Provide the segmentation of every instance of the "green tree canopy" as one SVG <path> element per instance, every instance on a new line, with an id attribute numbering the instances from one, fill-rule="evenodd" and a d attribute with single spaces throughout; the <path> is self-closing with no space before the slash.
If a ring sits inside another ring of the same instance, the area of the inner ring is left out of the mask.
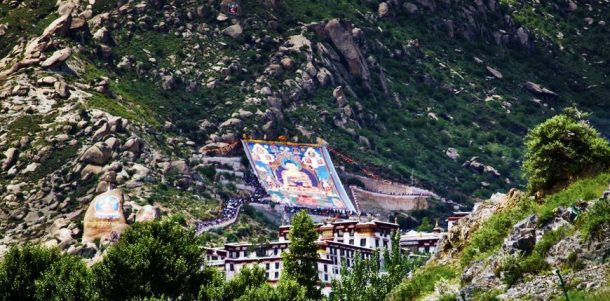
<path id="1" fill-rule="evenodd" d="M 601 137 L 599 133 L 584 119 L 586 115 L 573 108 L 568 108 L 565 112 L 547 120 L 530 131 L 525 139 L 525 159 L 523 165 L 523 172 L 528 181 L 528 189 L 532 192 L 552 190 L 558 186 L 564 185 L 574 178 L 590 172 L 594 172 L 608 167 L 610 163 L 610 147 L 608 141 Z"/>
<path id="2" fill-rule="evenodd" d="M 105 259 L 94 266 L 93 271 L 96 276 L 96 285 L 104 299 L 113 300 L 124 300 L 138 297 L 163 296 L 173 299 L 180 298 L 187 300 L 196 298 L 200 286 L 211 282 L 216 274 L 211 269 L 205 268 L 203 253 L 193 230 L 187 229 L 174 220 L 164 220 L 159 222 L 137 223 L 124 233 L 119 242 L 108 250 Z"/>
<path id="3" fill-rule="evenodd" d="M 224 274 L 214 278 L 214 281 L 201 287 L 199 294 L 199 300 L 222 301 L 230 301 L 235 300 L 244 294 L 247 290 L 251 290 L 266 285 L 265 271 L 261 267 L 255 266 L 256 267 L 242 269 L 238 275 L 228 281 L 223 280 Z"/>
<path id="4" fill-rule="evenodd" d="M 99 298 L 93 286 L 93 276 L 91 271 L 80 257 L 68 255 L 64 255 L 57 261 L 50 266 L 46 271 L 42 273 L 41 278 L 35 281 L 36 291 L 36 298 L 39 300 L 60 300 L 83 301 L 96 300 Z"/>
<path id="5" fill-rule="evenodd" d="M 44 271 L 50 268 L 53 263 L 60 259 L 60 255 L 59 250 L 46 248 L 38 246 L 27 245 L 20 247 L 15 247 L 11 248 L 0 263 L 0 300 L 6 301 L 19 300 L 35 300 L 35 280 L 39 279 Z"/>
<path id="6" fill-rule="evenodd" d="M 306 211 L 303 210 L 293 216 L 291 229 L 288 236 L 290 241 L 288 251 L 282 254 L 282 258 L 284 266 L 282 277 L 294 280 L 299 284 L 305 286 L 307 291 L 306 296 L 311 299 L 320 299 L 320 292 L 317 287 L 318 277 L 317 261 L 319 257 L 317 244 L 318 234 L 316 231 L 315 226 L 311 218 Z"/>

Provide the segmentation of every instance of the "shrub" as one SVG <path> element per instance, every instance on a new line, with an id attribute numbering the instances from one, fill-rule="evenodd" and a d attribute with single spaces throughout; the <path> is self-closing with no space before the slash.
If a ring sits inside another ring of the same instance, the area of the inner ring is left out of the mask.
<path id="1" fill-rule="evenodd" d="M 594 170 L 602 170 L 610 161 L 610 147 L 608 141 L 601 137 L 599 133 L 584 120 L 584 115 L 574 109 L 569 109 L 562 114 L 556 116 L 542 123 L 529 132 L 525 139 L 526 150 L 523 170 L 528 182 L 528 188 L 531 192 L 548 191 L 565 184 L 572 179 Z"/>
<path id="2" fill-rule="evenodd" d="M 238 299 L 241 296 L 248 290 L 254 290 L 264 285 L 266 282 L 265 271 L 256 265 L 254 268 L 244 268 L 237 276 L 230 280 L 225 282 L 220 275 L 217 277 L 210 283 L 201 287 L 199 293 L 199 300 L 230 301 Z"/>
<path id="3" fill-rule="evenodd" d="M 121 300 L 138 297 L 159 296 L 163 295 L 169 298 L 195 299 L 200 286 L 210 282 L 215 274 L 209 269 L 204 268 L 203 253 L 193 230 L 184 228 L 177 222 L 173 220 L 164 220 L 150 223 L 138 223 L 124 233 L 119 242 L 109 249 L 104 260 L 93 267 L 93 271 L 96 276 L 96 285 L 104 299 Z"/>
<path id="4" fill-rule="evenodd" d="M 600 233 L 607 233 L 607 231 L 610 227 L 610 202 L 606 200 L 599 200 L 581 216 L 578 219 L 577 223 L 580 228 L 583 235 L 585 239 L 593 237 L 597 237 Z"/>
<path id="5" fill-rule="evenodd" d="M 40 279 L 35 281 L 36 291 L 36 298 L 39 300 L 72 300 L 76 301 L 81 300 L 95 300 L 99 297 L 92 286 L 93 278 L 91 271 L 80 257 L 67 255 L 62 257 L 58 261 L 52 264 L 42 275 Z"/>
<path id="6" fill-rule="evenodd" d="M 22 247 L 14 247 L 9 250 L 0 264 L 0 300 L 34 300 L 35 294 L 35 280 L 39 279 L 44 271 L 45 271 L 55 262 L 60 258 L 60 252 L 56 249 L 52 249 L 36 246 L 26 245 Z"/>
<path id="7" fill-rule="evenodd" d="M 452 279 L 457 277 L 457 272 L 452 266 L 442 266 L 429 266 L 415 272 L 412 277 L 407 279 L 394 289 L 389 295 L 387 299 L 391 301 L 398 300 L 413 300 L 425 293 L 433 291 L 436 282 L 442 279 Z"/>

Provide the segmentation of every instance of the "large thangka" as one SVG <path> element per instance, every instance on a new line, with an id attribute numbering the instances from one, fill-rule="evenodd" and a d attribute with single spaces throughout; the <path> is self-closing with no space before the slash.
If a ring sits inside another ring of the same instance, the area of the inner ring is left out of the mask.
<path id="1" fill-rule="evenodd" d="M 253 169 L 261 184 L 267 191 L 273 201 L 285 203 L 289 205 L 302 206 L 316 208 L 330 208 L 356 211 L 355 207 L 349 199 L 337 175 L 327 150 L 324 145 L 248 140 L 244 140 L 243 145 Z"/>

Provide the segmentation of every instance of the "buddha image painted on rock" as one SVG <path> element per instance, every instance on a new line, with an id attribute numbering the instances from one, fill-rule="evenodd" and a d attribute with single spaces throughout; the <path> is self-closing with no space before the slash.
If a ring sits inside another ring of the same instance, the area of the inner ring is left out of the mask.
<path id="1" fill-rule="evenodd" d="M 120 217 L 119 206 L 120 206 L 119 201 L 115 196 L 107 195 L 96 200 L 95 207 L 95 217 L 105 219 L 117 219 Z"/>
<path id="2" fill-rule="evenodd" d="M 261 184 L 268 192 L 272 201 L 301 206 L 316 207 L 338 208 L 342 209 L 347 207 L 341 199 L 335 182 L 331 176 L 331 172 L 320 147 L 305 145 L 269 144 L 257 142 L 247 142 L 247 147 L 254 170 Z"/>

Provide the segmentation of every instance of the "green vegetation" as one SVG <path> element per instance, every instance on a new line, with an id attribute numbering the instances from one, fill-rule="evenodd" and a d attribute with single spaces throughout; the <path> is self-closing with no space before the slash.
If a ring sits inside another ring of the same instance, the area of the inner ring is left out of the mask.
<path id="1" fill-rule="evenodd" d="M 35 280 L 39 279 L 43 273 L 62 257 L 57 249 L 48 249 L 36 246 L 28 245 L 21 247 L 12 247 L 7 254 L 5 254 L 0 263 L 0 300 L 6 301 L 17 300 L 35 300 L 36 289 Z"/>
<path id="2" fill-rule="evenodd" d="M 462 266 L 465 266 L 474 260 L 482 259 L 487 257 L 496 251 L 515 223 L 531 214 L 537 214 L 541 222 L 551 217 L 554 209 L 561 206 L 568 207 L 573 205 L 583 199 L 588 200 L 597 199 L 606 188 L 610 180 L 610 171 L 599 174 L 596 176 L 579 180 L 571 184 L 565 189 L 554 194 L 548 196 L 540 203 L 535 202 L 525 197 L 521 197 L 516 203 L 514 207 L 510 207 L 496 213 L 489 219 L 482 224 L 473 234 L 468 244 L 464 249 L 462 253 L 461 260 Z M 598 222 L 604 221 L 602 216 L 600 220 L 591 219 L 591 223 L 595 224 L 597 220 Z M 586 226 L 582 228 L 586 233 Z"/>
<path id="3" fill-rule="evenodd" d="M 36 134 L 37 132 L 41 130 L 40 125 L 43 120 L 42 116 L 32 115 L 22 115 L 16 119 L 8 125 L 8 141 L 16 141 L 22 137 L 28 135 Z"/>
<path id="4" fill-rule="evenodd" d="M 15 8 L 9 7 L 9 2 L 0 2 L 0 24 L 8 24 L 7 32 L 0 40 L 0 57 L 3 57 L 13 48 L 14 42 L 20 38 L 32 37 L 30 36 L 41 34 L 46 27 L 58 16 L 55 12 L 55 1 L 51 0 L 25 0 Z"/>
<path id="5" fill-rule="evenodd" d="M 305 301 L 306 288 L 292 279 L 282 279 L 275 289 L 267 284 L 264 271 L 260 268 L 245 268 L 232 280 L 226 281 L 220 272 L 205 265 L 200 240 L 194 235 L 194 231 L 184 227 L 184 220 L 178 217 L 163 220 L 134 225 L 124 233 L 118 243 L 109 249 L 105 257 L 90 269 L 79 256 L 59 254 L 59 250 L 27 245 L 22 247 L 12 247 L 0 262 L 0 300 L 34 300 L 38 301 L 49 300 L 196 300 L 222 301 L 241 300 Z"/>
<path id="6" fill-rule="evenodd" d="M 387 295 L 406 277 L 424 262 L 424 258 L 418 257 L 411 258 L 406 254 L 401 253 L 399 242 L 400 240 L 400 234 L 396 232 L 392 234 L 392 247 L 391 252 L 384 252 L 383 256 L 384 260 L 383 266 L 379 265 L 380 260 L 379 253 L 374 253 L 369 259 L 364 259 L 358 253 L 354 258 L 353 263 L 349 269 L 343 261 L 341 273 L 341 278 L 333 280 L 332 285 L 333 291 L 329 297 L 329 301 L 338 301 L 343 300 L 360 301 L 386 300 Z"/>
<path id="7" fill-rule="evenodd" d="M 65 163 L 71 159 L 76 157 L 79 148 L 79 144 L 74 145 L 68 145 L 63 148 L 55 150 L 50 156 L 47 160 L 42 161 L 40 166 L 32 173 L 26 176 L 31 180 L 36 180 L 44 177 L 58 170 L 67 164 Z"/>
<path id="8" fill-rule="evenodd" d="M 81 258 L 73 256 L 62 256 L 59 260 L 55 262 L 42 274 L 40 278 L 35 281 L 36 291 L 36 300 L 71 300 L 78 301 L 97 300 L 99 297 L 96 291 L 91 284 L 94 278 L 92 272 Z"/>
<path id="9" fill-rule="evenodd" d="M 290 244 L 287 252 L 282 253 L 283 269 L 282 277 L 293 280 L 302 285 L 307 289 L 306 296 L 311 299 L 320 299 L 320 291 L 316 286 L 318 282 L 318 276 L 317 261 L 319 257 L 317 242 L 318 236 L 313 222 L 307 211 L 303 210 L 292 217 L 292 225 L 288 237 Z"/>
<path id="10" fill-rule="evenodd" d="M 580 229 L 584 239 L 593 238 L 591 237 L 599 238 L 599 233 L 607 233 L 601 230 L 607 230 L 610 225 L 610 203 L 607 201 L 598 201 L 581 216 L 583 217 L 579 219 L 577 223 Z"/>
<path id="11" fill-rule="evenodd" d="M 405 280 L 390 293 L 387 300 L 393 301 L 404 300 L 414 300 L 420 296 L 433 291 L 436 282 L 442 279 L 455 279 L 458 275 L 458 271 L 454 267 L 437 265 L 435 266 L 429 265 L 416 271 L 413 276 Z"/>
<path id="12" fill-rule="evenodd" d="M 200 219 L 202 220 L 209 219 L 217 215 L 217 211 L 219 207 L 219 203 L 213 198 L 204 194 L 203 196 L 195 193 L 182 190 L 162 184 L 153 187 L 152 191 L 145 201 L 149 203 L 157 203 L 169 209 L 173 212 L 179 212 L 187 218 L 190 219 Z"/>
<path id="13" fill-rule="evenodd" d="M 610 161 L 610 144 L 593 128 L 585 120 L 583 114 L 574 109 L 568 109 L 565 114 L 558 115 L 544 122 L 529 132 L 525 139 L 526 152 L 523 167 L 524 173 L 528 180 L 528 189 L 533 192 L 556 189 L 558 185 L 565 185 L 569 180 L 587 173 L 593 173 L 607 168 Z"/>
<path id="14" fill-rule="evenodd" d="M 187 230 L 180 224 L 171 220 L 166 220 L 160 222 L 135 224 L 123 234 L 118 244 L 109 249 L 104 260 L 93 267 L 93 272 L 96 276 L 95 282 L 102 297 L 108 300 L 122 300 L 149 296 L 190 299 L 195 298 L 198 294 L 200 286 L 210 282 L 214 274 L 208 269 L 201 269 L 205 264 L 200 246 L 193 230 Z"/>

